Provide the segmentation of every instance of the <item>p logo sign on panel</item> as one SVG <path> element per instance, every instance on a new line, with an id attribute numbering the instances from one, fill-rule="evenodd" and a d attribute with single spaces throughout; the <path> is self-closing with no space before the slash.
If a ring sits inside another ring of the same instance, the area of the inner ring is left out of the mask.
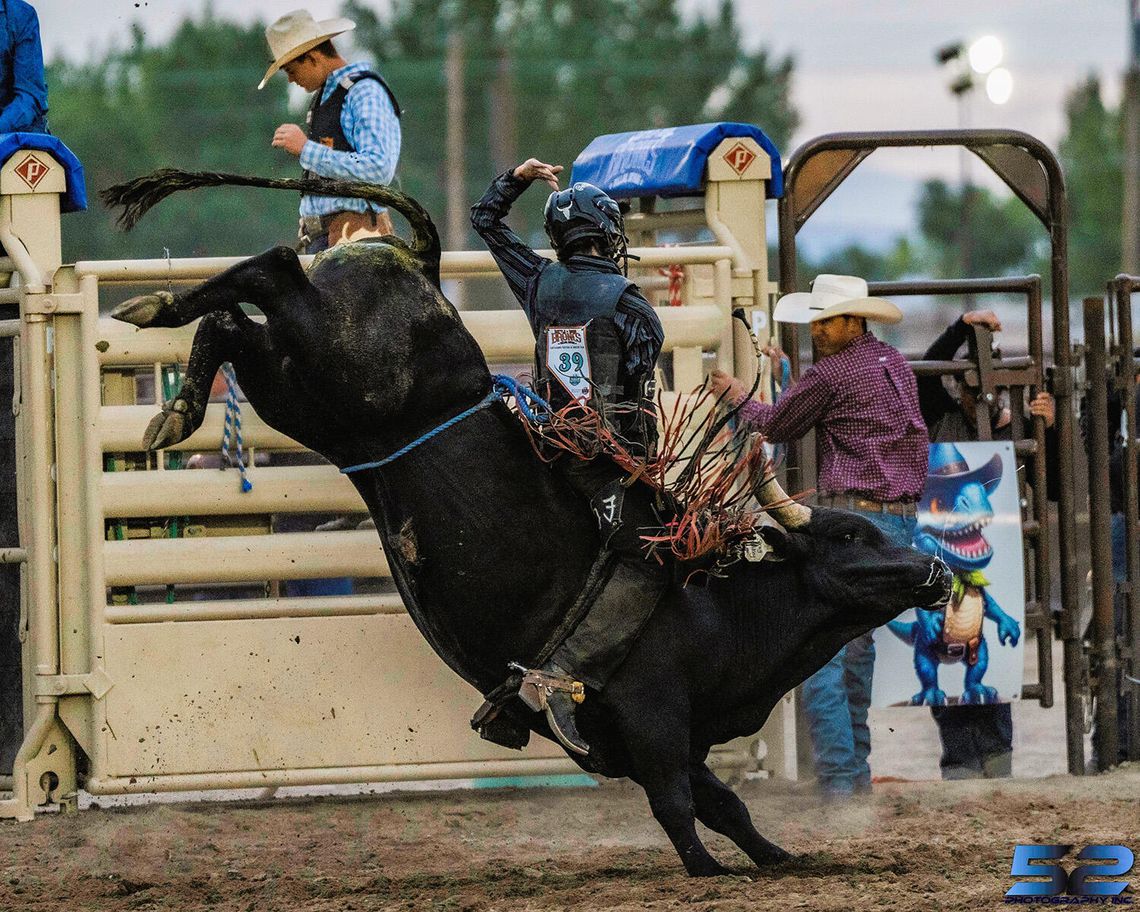
<path id="1" fill-rule="evenodd" d="M 745 172 L 757 158 L 756 154 L 742 143 L 738 142 L 723 155 L 724 160 L 738 175 L 743 176 Z"/>
<path id="2" fill-rule="evenodd" d="M 29 153 L 14 169 L 15 173 L 26 183 L 29 188 L 34 191 L 38 185 L 51 169 L 51 165 L 37 157 L 34 153 Z"/>

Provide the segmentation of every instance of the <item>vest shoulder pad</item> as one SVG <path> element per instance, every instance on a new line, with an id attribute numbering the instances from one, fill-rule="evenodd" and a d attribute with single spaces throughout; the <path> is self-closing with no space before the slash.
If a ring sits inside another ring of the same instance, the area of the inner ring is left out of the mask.
<path id="1" fill-rule="evenodd" d="M 403 111 L 393 91 L 381 75 L 371 70 L 366 70 L 351 74 L 346 74 L 338 80 L 338 85 L 347 91 L 359 82 L 369 80 L 377 82 L 387 95 L 397 118 L 401 117 Z"/>

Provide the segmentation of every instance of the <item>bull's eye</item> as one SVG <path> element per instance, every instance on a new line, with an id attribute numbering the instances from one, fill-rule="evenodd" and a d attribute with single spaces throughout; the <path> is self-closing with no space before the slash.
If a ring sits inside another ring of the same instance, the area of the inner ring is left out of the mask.
<path id="1" fill-rule="evenodd" d="M 843 536 L 845 541 L 852 542 L 856 540 L 856 536 L 852 533 L 848 533 Z"/>

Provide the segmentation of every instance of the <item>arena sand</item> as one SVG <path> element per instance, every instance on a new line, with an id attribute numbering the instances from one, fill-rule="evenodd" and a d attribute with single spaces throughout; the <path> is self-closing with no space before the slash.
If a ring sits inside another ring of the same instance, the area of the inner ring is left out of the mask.
<path id="1" fill-rule="evenodd" d="M 1140 769 L 1134 764 L 1101 776 L 1024 780 L 877 784 L 872 796 L 845 804 L 825 804 L 804 785 L 752 781 L 738 787 L 761 831 L 797 855 L 795 860 L 760 873 L 726 839 L 706 833 L 709 847 L 737 875 L 696 881 L 684 876 L 676 855 L 651 817 L 643 793 L 629 782 L 607 783 L 598 788 L 491 790 L 94 809 L 70 816 L 49 815 L 28 824 L 0 824 L 0 909 L 45 912 L 85 910 L 216 910 L 220 912 L 344 912 L 348 910 L 730 910 L 744 909 L 893 910 L 897 912 L 997 908 L 1010 884 L 1010 858 L 1016 843 L 1124 843 L 1140 853 Z M 1128 896 L 1140 904 L 1140 871 L 1133 870 Z"/>

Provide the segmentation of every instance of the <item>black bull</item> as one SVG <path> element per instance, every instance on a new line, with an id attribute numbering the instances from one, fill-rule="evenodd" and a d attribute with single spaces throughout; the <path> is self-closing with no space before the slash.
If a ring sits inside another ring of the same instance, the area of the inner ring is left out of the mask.
<path id="1" fill-rule="evenodd" d="M 578 712 L 580 729 L 593 751 L 574 760 L 589 772 L 637 780 L 690 875 L 726 872 L 700 842 L 694 820 L 732 839 L 758 866 L 785 859 L 788 854 L 758 834 L 743 803 L 705 765 L 712 745 L 757 732 L 781 697 L 826 663 L 845 643 L 913 606 L 936 606 L 949 596 L 943 570 L 915 550 L 890 546 L 875 525 L 853 514 L 816 508 L 802 528 L 766 531 L 780 561 L 736 565 L 728 578 L 669 591 L 622 667 L 602 693 L 590 693 Z M 338 246 L 317 258 L 307 275 L 293 251 L 281 246 L 237 265 L 185 294 L 160 292 L 126 301 L 114 315 L 139 326 L 180 326 L 200 317 L 182 392 L 150 425 L 145 443 L 155 449 L 185 438 L 201 424 L 214 375 L 222 361 L 232 361 L 243 389 L 263 420 L 342 467 L 379 460 L 482 399 L 492 384 L 480 349 L 439 287 L 439 240 L 431 220 L 413 200 L 390 189 L 355 185 L 352 192 L 391 205 L 407 217 L 414 231 L 411 246 L 396 239 Z M 373 517 L 399 591 L 416 626 L 453 670 L 485 695 L 503 681 L 511 660 L 527 662 L 540 650 L 583 586 L 599 545 L 591 511 L 536 457 L 518 421 L 504 405 L 496 402 L 383 468 L 350 475 Z M 135 217 L 187 176 L 146 178 L 115 190 L 114 203 L 135 202 Z M 517 704 L 506 709 L 547 738 L 544 718 Z M 238 306 L 245 301 L 267 316 L 264 326 L 249 319 Z M 297 188 L 300 182 L 272 181 L 270 185 Z M 217 175 L 198 184 L 232 181 Z"/>

